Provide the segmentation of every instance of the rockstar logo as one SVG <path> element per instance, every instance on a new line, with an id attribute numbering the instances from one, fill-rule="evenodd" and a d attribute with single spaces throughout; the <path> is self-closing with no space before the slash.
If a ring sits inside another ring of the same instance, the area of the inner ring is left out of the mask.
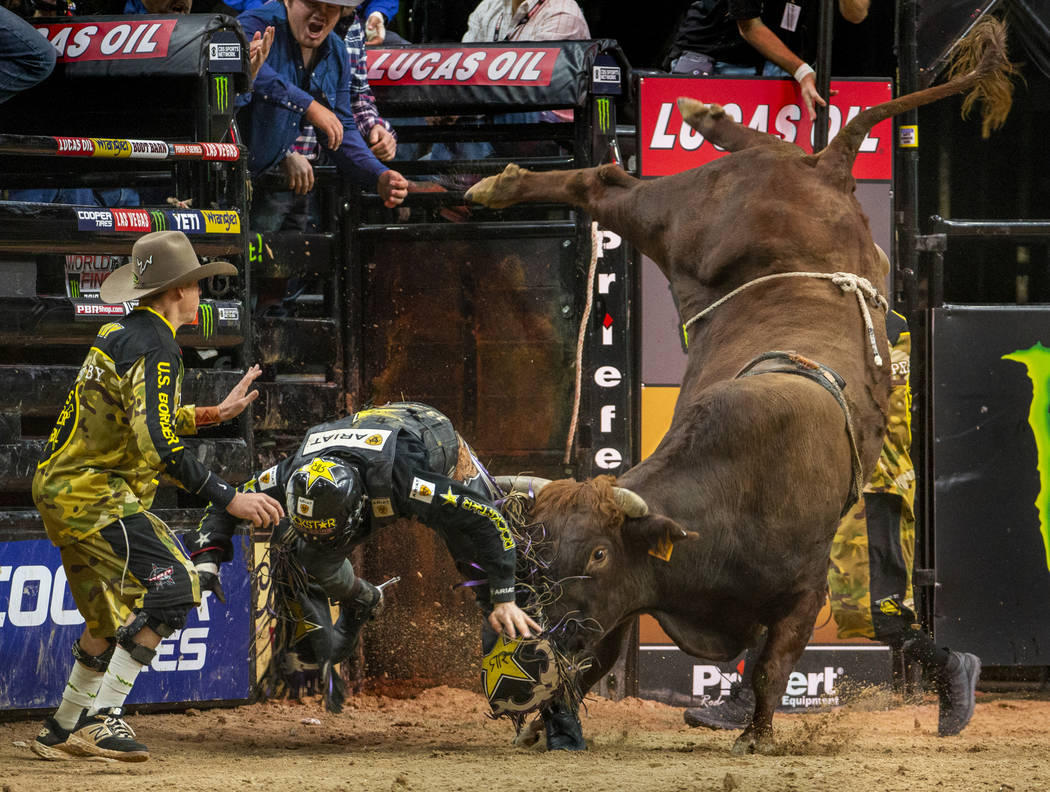
<path id="1" fill-rule="evenodd" d="M 458 505 L 459 496 L 455 495 L 450 486 L 448 491 L 440 496 L 445 503 L 455 506 Z"/>
<path id="2" fill-rule="evenodd" d="M 203 548 L 211 541 L 211 536 L 210 532 L 201 532 L 198 536 L 194 541 L 196 545 Z"/>
<path id="3" fill-rule="evenodd" d="M 537 681 L 519 665 L 516 659 L 517 650 L 520 645 L 520 640 L 514 639 L 508 640 L 501 634 L 492 650 L 482 660 L 483 674 L 487 697 L 491 699 L 495 691 L 503 679 L 516 679 L 532 682 Z"/>
<path id="4" fill-rule="evenodd" d="M 307 492 L 317 480 L 322 479 L 329 480 L 334 486 L 335 482 L 331 469 L 335 466 L 335 462 L 326 460 L 322 458 L 315 458 L 310 464 L 307 470 L 308 476 L 306 487 Z"/>

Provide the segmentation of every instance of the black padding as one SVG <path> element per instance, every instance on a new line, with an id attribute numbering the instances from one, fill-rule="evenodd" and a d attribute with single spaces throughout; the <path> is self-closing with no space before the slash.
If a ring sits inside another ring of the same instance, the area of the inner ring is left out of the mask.
<path id="1" fill-rule="evenodd" d="M 109 647 L 100 655 L 91 655 L 84 651 L 80 645 L 79 638 L 72 643 L 72 653 L 75 660 L 94 671 L 103 672 L 107 670 L 109 663 L 115 649 L 116 643 L 111 641 Z"/>
<path id="2" fill-rule="evenodd" d="M 118 628 L 116 632 L 116 642 L 129 653 L 133 659 L 143 665 L 150 665 L 157 652 L 134 641 L 133 637 L 146 627 L 149 626 L 156 631 L 149 623 L 150 618 L 145 612 L 139 612 L 133 621 Z"/>

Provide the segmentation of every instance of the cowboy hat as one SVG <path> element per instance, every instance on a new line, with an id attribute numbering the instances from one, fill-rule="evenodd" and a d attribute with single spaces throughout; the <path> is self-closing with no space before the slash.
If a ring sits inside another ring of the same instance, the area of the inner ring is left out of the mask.
<path id="1" fill-rule="evenodd" d="M 215 275 L 236 275 L 238 270 L 232 263 L 218 260 L 202 266 L 187 236 L 181 231 L 170 230 L 147 233 L 135 241 L 130 262 L 112 272 L 101 284 L 100 297 L 103 302 L 113 304 L 139 299 L 179 286 L 187 285 Z"/>

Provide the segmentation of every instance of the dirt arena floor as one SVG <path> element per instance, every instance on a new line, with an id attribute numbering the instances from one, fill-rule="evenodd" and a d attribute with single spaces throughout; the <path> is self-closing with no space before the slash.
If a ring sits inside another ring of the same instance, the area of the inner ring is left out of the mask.
<path id="1" fill-rule="evenodd" d="M 95 790 L 210 792 L 233 790 L 280 790 L 400 792 L 498 790 L 502 792 L 625 792 L 629 790 L 780 792 L 818 790 L 885 792 L 927 790 L 1009 792 L 1050 791 L 1050 700 L 1014 694 L 980 694 L 974 720 L 961 736 L 944 739 L 936 737 L 936 704 L 931 697 L 921 704 L 903 704 L 880 692 L 849 706 L 818 714 L 776 716 L 779 756 L 731 756 L 732 733 L 692 729 L 684 725 L 679 709 L 637 699 L 589 701 L 583 722 L 590 750 L 583 753 L 546 753 L 542 747 L 514 748 L 510 723 L 486 718 L 487 704 L 481 695 L 459 689 L 437 686 L 405 699 L 367 693 L 354 698 L 340 715 L 327 714 L 314 698 L 301 703 L 271 702 L 230 709 L 212 709 L 174 714 L 136 714 L 129 720 L 153 753 L 149 762 L 134 764 L 93 761 L 43 762 L 27 747 L 35 735 L 36 721 L 0 723 L 0 792 L 88 792 Z"/>

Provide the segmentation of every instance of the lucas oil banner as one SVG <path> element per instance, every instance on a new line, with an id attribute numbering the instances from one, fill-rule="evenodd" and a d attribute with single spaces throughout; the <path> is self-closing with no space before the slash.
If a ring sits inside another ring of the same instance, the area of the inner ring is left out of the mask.
<path id="1" fill-rule="evenodd" d="M 84 622 L 71 597 L 58 550 L 47 540 L 0 541 L 0 656 L 5 662 L 0 681 L 0 710 L 57 708 L 73 662 L 71 646 L 84 630 Z M 250 689 L 249 648 L 250 635 L 248 575 L 239 542 L 235 542 L 235 561 L 223 565 L 222 580 L 227 599 L 225 606 L 206 592 L 200 607 L 190 613 L 185 627 L 163 640 L 151 665 L 139 675 L 128 703 L 167 703 L 246 699 Z"/>
<path id="2" fill-rule="evenodd" d="M 697 167 L 715 159 L 725 153 L 685 123 L 678 109 L 677 99 L 682 96 L 722 105 L 728 116 L 748 127 L 772 134 L 812 152 L 813 124 L 809 120 L 794 81 L 768 78 L 748 78 L 744 79 L 667 77 L 663 78 L 643 78 L 640 82 L 638 141 L 642 176 L 662 176 Z M 831 82 L 832 93 L 829 114 L 829 139 L 833 138 L 845 123 L 867 108 L 892 99 L 891 83 L 884 80 L 836 81 Z M 876 125 L 862 143 L 853 168 L 854 178 L 861 180 L 887 180 L 892 178 L 892 121 L 886 120 Z"/>

